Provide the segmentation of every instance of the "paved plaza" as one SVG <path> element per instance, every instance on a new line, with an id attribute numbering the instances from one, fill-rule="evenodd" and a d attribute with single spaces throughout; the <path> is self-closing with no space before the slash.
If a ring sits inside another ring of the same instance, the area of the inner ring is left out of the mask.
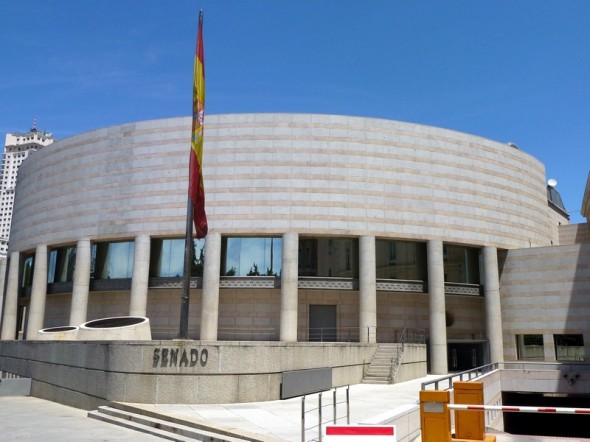
<path id="1" fill-rule="evenodd" d="M 57 442 L 70 441 L 154 441 L 163 439 L 88 418 L 86 411 L 33 397 L 0 397 L 0 440 Z M 240 404 L 140 404 L 142 408 L 206 421 L 225 427 L 273 436 L 281 440 L 297 442 L 301 440 L 301 397 L 287 400 Z M 350 387 L 350 423 L 376 423 L 390 414 L 392 410 L 417 405 L 421 383 L 438 376 L 428 376 L 424 378 L 393 385 L 377 385 L 359 384 Z M 498 442 L 521 442 L 590 441 L 590 439 L 579 439 L 533 436 L 516 436 L 501 434 L 496 436 Z M 317 394 L 316 399 L 309 397 L 306 404 L 310 408 L 317 406 Z M 344 389 L 339 389 L 337 402 L 344 398 Z M 323 394 L 327 403 L 331 403 L 330 394 Z M 313 412 L 305 426 L 313 424 Z M 307 434 L 307 440 L 314 437 L 313 430 Z"/>
<path id="2" fill-rule="evenodd" d="M 53 442 L 76 441 L 116 441 L 137 442 L 162 441 L 163 439 L 88 418 L 86 411 L 33 397 L 0 397 L 0 441 L 35 441 Z"/>

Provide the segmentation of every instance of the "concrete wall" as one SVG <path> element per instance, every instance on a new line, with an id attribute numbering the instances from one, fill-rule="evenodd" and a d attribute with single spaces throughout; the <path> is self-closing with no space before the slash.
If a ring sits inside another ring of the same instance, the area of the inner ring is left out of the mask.
<path id="1" fill-rule="evenodd" d="M 359 425 L 396 425 L 396 442 L 411 442 L 420 440 L 421 424 L 420 405 L 404 405 L 369 419 L 366 419 L 359 423 Z"/>
<path id="2" fill-rule="evenodd" d="M 590 394 L 590 373 L 587 365 L 567 364 L 561 367 L 549 367 L 545 368 L 541 365 L 536 366 L 526 366 L 523 370 L 513 369 L 506 369 L 511 366 L 507 366 L 502 372 L 501 379 L 501 390 L 507 392 L 535 392 L 558 393 L 566 393 L 574 395 L 586 395 Z M 572 378 L 574 383 L 570 383 Z"/>
<path id="3" fill-rule="evenodd" d="M 92 409 L 107 401 L 117 401 L 147 403 L 230 403 L 275 400 L 280 398 L 282 372 L 313 368 L 332 367 L 333 387 L 361 382 L 364 365 L 369 363 L 375 349 L 375 345 L 329 343 L 325 344 L 228 342 L 174 341 L 126 342 L 78 342 L 0 341 L 0 364 L 6 371 L 33 379 L 32 395 L 86 409 Z"/>
<path id="4" fill-rule="evenodd" d="M 0 397 L 17 396 L 30 396 L 31 390 L 32 380 L 29 378 L 0 378 Z"/>
<path id="5" fill-rule="evenodd" d="M 290 230 L 302 234 L 359 235 L 413 239 L 440 239 L 446 242 L 511 248 L 551 244 L 555 228 L 548 219 L 544 166 L 533 157 L 507 145 L 471 135 L 438 128 L 385 120 L 342 116 L 285 114 L 209 115 L 203 164 L 210 231 L 235 234 L 280 234 Z M 59 141 L 31 156 L 21 167 L 13 217 L 10 251 L 33 250 L 37 244 L 75 244 L 80 238 L 101 239 L 133 238 L 138 235 L 177 236 L 184 232 L 187 180 L 187 141 L 190 137 L 191 118 L 177 118 L 126 124 L 88 132 Z"/>
<path id="6" fill-rule="evenodd" d="M 395 376 L 395 383 L 405 382 L 406 381 L 423 377 L 427 375 L 427 360 L 426 347 L 425 345 L 411 344 L 406 344 L 404 348 L 404 353 L 402 357 L 401 363 Z"/>
<path id="7" fill-rule="evenodd" d="M 567 245 L 585 243 L 590 243 L 590 224 L 585 223 L 581 224 L 563 225 L 559 227 L 559 245 Z"/>
<path id="8" fill-rule="evenodd" d="M 563 246 L 523 249 L 508 251 L 501 269 L 500 284 L 501 289 L 504 348 L 505 360 L 517 360 L 516 334 L 542 334 L 544 339 L 546 361 L 555 360 L 555 352 L 553 346 L 553 334 L 582 334 L 585 346 L 586 358 L 590 357 L 590 324 L 588 320 L 590 310 L 590 243 Z"/>
<path id="9" fill-rule="evenodd" d="M 562 211 L 556 210 L 549 205 L 547 208 L 547 218 L 552 227 L 551 229 L 552 233 L 551 241 L 551 245 L 560 245 L 560 228 L 570 225 L 569 217 L 565 216 Z"/>

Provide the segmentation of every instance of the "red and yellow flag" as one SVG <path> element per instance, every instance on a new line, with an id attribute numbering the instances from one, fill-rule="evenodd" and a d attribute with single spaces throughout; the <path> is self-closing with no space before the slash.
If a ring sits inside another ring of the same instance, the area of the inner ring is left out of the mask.
<path id="1" fill-rule="evenodd" d="M 203 37 L 202 33 L 203 21 L 203 12 L 201 11 L 199 16 L 199 20 L 194 69 L 193 92 L 193 110 L 192 133 L 189 172 L 189 195 L 193 205 L 193 218 L 196 231 L 196 237 L 200 239 L 206 236 L 208 229 L 207 219 L 205 211 L 205 195 L 202 171 L 204 108 L 205 102 L 205 79 L 204 58 Z"/>

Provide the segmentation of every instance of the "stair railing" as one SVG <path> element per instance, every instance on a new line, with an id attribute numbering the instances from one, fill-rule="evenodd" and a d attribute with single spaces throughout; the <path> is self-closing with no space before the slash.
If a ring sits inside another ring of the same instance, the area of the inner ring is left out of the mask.
<path id="1" fill-rule="evenodd" d="M 399 341 L 395 353 L 391 360 L 389 377 L 388 381 L 390 384 L 394 382 L 395 375 L 399 367 L 405 349 L 405 345 L 408 335 L 407 330 L 405 327 L 399 339 Z"/>

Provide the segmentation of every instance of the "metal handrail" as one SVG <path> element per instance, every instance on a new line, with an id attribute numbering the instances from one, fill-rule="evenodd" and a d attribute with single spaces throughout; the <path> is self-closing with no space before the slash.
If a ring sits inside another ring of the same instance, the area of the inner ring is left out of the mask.
<path id="1" fill-rule="evenodd" d="M 388 380 L 391 384 L 394 380 L 394 367 L 396 372 L 399 366 L 401 358 L 403 355 L 405 348 L 405 344 L 408 334 L 405 327 L 399 340 L 399 344 L 402 344 L 397 346 L 396 352 L 394 356 L 392 356 L 390 367 L 389 379 Z M 401 351 L 400 349 L 401 346 Z"/>
<path id="2" fill-rule="evenodd" d="M 493 363 L 478 367 L 465 371 L 449 375 L 430 381 L 423 382 L 421 385 L 421 390 L 426 390 L 428 385 L 434 384 L 434 390 L 439 390 L 439 384 L 444 382 L 448 382 L 448 386 L 444 390 L 448 390 L 452 389 L 453 380 L 459 379 L 461 382 L 465 379 L 469 380 L 474 379 L 490 372 L 498 369 L 498 363 Z"/>
<path id="3" fill-rule="evenodd" d="M 346 386 L 346 393 L 345 400 L 338 402 L 337 399 L 337 388 L 332 389 L 332 403 L 330 404 L 322 405 L 322 396 L 324 392 L 318 393 L 318 407 L 306 410 L 305 407 L 305 400 L 308 395 L 302 397 L 301 410 L 301 442 L 306 442 L 305 436 L 307 431 L 318 429 L 318 437 L 316 438 L 310 439 L 310 441 L 322 441 L 323 434 L 322 430 L 324 424 L 331 422 L 336 425 L 339 420 L 346 419 L 346 424 L 350 426 L 350 393 L 349 395 L 350 386 Z M 316 411 L 318 412 L 318 424 L 307 427 L 305 425 L 305 415 Z M 333 415 L 331 420 L 324 420 L 322 413 L 323 409 L 331 406 Z M 337 405 L 346 404 L 346 411 L 345 416 L 339 417 L 337 415 Z"/>
<path id="4" fill-rule="evenodd" d="M 434 380 L 424 382 L 420 385 L 422 390 L 427 390 L 426 386 L 434 385 L 434 390 L 439 390 L 439 385 L 447 381 L 447 386 L 446 390 L 452 389 L 453 380 L 471 380 L 482 376 L 498 369 L 523 370 L 530 370 L 534 367 L 547 370 L 562 370 L 566 369 L 570 371 L 574 368 L 579 371 L 590 371 L 590 363 L 580 362 L 539 362 L 510 361 L 508 362 L 499 362 L 488 364 L 458 373 L 454 373 Z"/>
<path id="5" fill-rule="evenodd" d="M 218 341 L 236 340 L 263 341 L 278 341 L 280 333 L 279 328 L 274 326 L 260 326 L 253 325 L 249 326 L 224 326 L 218 328 Z"/>

